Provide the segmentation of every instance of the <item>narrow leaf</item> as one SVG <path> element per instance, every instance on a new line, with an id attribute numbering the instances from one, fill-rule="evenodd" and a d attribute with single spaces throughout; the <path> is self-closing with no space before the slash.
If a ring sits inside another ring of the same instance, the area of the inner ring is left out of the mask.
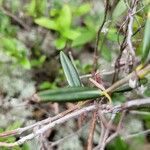
<path id="1" fill-rule="evenodd" d="M 144 63 L 147 59 L 149 54 L 150 48 L 150 6 L 149 8 L 146 24 L 145 29 L 143 42 L 142 57 L 142 62 Z"/>
<path id="2" fill-rule="evenodd" d="M 112 15 L 113 19 L 117 19 L 125 12 L 127 8 L 124 0 L 120 0 L 117 4 L 114 10 Z"/>
<path id="3" fill-rule="evenodd" d="M 80 5 L 77 9 L 75 13 L 75 15 L 81 16 L 87 13 L 91 10 L 91 4 L 89 3 L 85 3 L 81 5 Z"/>
<path id="4" fill-rule="evenodd" d="M 60 12 L 60 16 L 58 17 L 58 21 L 57 19 L 59 25 L 61 29 L 65 30 L 70 28 L 71 24 L 72 17 L 71 10 L 69 5 L 65 4 Z"/>
<path id="5" fill-rule="evenodd" d="M 85 28 L 79 28 L 79 32 L 80 34 L 78 37 L 73 40 L 72 45 L 73 47 L 82 46 L 87 43 L 92 41 L 95 37 L 96 32 L 95 31 L 93 28 L 87 28 L 83 27 Z"/>
<path id="6" fill-rule="evenodd" d="M 35 19 L 35 23 L 39 25 L 48 29 L 57 30 L 58 30 L 58 27 L 55 21 L 45 17 L 43 17 Z"/>
<path id="7" fill-rule="evenodd" d="M 66 55 L 61 51 L 60 54 L 60 59 L 64 72 L 69 85 L 72 86 L 82 86 L 82 84 L 79 77 L 78 73 L 76 69 L 72 63 Z"/>
<path id="8" fill-rule="evenodd" d="M 99 89 L 86 87 L 72 87 L 68 88 L 63 88 L 55 90 L 48 90 L 37 93 L 41 100 L 41 101 L 46 102 L 72 102 L 81 101 L 94 98 L 97 98 L 101 96 L 101 91 Z"/>
<path id="9" fill-rule="evenodd" d="M 71 40 L 74 40 L 80 36 L 80 32 L 76 30 L 70 29 L 63 31 L 62 34 L 65 38 L 67 38 Z"/>

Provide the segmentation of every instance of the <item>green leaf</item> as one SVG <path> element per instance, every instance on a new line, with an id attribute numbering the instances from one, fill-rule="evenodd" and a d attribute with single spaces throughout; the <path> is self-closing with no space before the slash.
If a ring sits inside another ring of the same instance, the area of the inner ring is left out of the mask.
<path id="1" fill-rule="evenodd" d="M 119 137 L 119 136 L 114 139 L 116 140 L 114 140 L 109 144 L 108 144 L 107 148 L 113 150 L 129 150 L 130 149 L 128 144 L 124 141 Z"/>
<path id="2" fill-rule="evenodd" d="M 64 48 L 66 44 L 67 39 L 62 37 L 58 38 L 55 40 L 55 45 L 58 50 L 60 50 Z"/>
<path id="3" fill-rule="evenodd" d="M 123 93 L 113 93 L 111 99 L 112 97 L 112 101 L 115 102 L 119 101 L 120 102 L 125 102 L 126 98 Z"/>
<path id="4" fill-rule="evenodd" d="M 79 31 L 71 29 L 67 30 L 66 30 L 62 32 L 61 32 L 64 37 L 71 40 L 75 40 L 78 36 L 79 38 L 80 32 Z"/>
<path id="5" fill-rule="evenodd" d="M 118 42 L 118 37 L 117 30 L 114 28 L 110 28 L 107 35 L 107 39 L 113 41 L 114 42 Z M 119 37 L 120 41 L 122 41 L 123 37 L 121 34 Z"/>
<path id="6" fill-rule="evenodd" d="M 50 102 L 71 102 L 85 100 L 95 98 L 97 98 L 101 96 L 101 91 L 99 89 L 86 87 L 72 87 L 68 88 L 63 88 L 55 90 L 48 90 L 37 93 L 41 100 L 41 101 L 46 102 L 46 101 L 48 102 L 52 101 Z"/>
<path id="7" fill-rule="evenodd" d="M 144 36 L 143 42 L 142 55 L 142 62 L 144 63 L 147 59 L 149 54 L 150 48 L 150 6 L 149 8 L 148 15 L 145 27 Z"/>
<path id="8" fill-rule="evenodd" d="M 55 20 L 51 20 L 51 19 L 44 17 L 39 18 L 35 19 L 35 23 L 39 25 L 48 29 L 57 30 L 58 30 L 58 28 L 57 24 Z"/>
<path id="9" fill-rule="evenodd" d="M 79 77 L 78 73 L 76 69 L 72 63 L 66 55 L 61 51 L 60 54 L 60 59 L 64 72 L 69 85 L 72 86 L 82 86 L 82 84 Z"/>
<path id="10" fill-rule="evenodd" d="M 2 37 L 4 38 L 0 38 L 0 39 L 2 43 L 3 47 L 5 50 L 6 51 L 10 53 L 16 53 L 17 49 L 16 51 L 16 44 L 17 46 L 16 42 L 17 41 L 13 38 Z"/>
<path id="11" fill-rule="evenodd" d="M 30 148 L 28 144 L 26 143 L 24 144 L 23 145 L 21 149 L 22 150 L 30 150 Z"/>
<path id="12" fill-rule="evenodd" d="M 28 59 L 24 57 L 23 59 L 22 57 L 22 61 L 21 59 L 20 63 L 25 69 L 31 69 L 31 65 L 29 59 Z"/>
<path id="13" fill-rule="evenodd" d="M 7 127 L 6 131 L 8 131 L 16 129 L 22 126 L 23 123 L 21 121 L 17 121 Z"/>
<path id="14" fill-rule="evenodd" d="M 81 16 L 89 12 L 91 8 L 91 7 L 90 3 L 86 3 L 84 4 L 83 4 L 77 8 L 76 12 L 75 13 L 76 15 Z"/>
<path id="15" fill-rule="evenodd" d="M 29 4 L 28 6 L 27 4 L 27 8 L 28 14 L 34 17 L 36 17 L 36 0 L 31 0 Z"/>
<path id="16" fill-rule="evenodd" d="M 114 19 L 115 19 L 122 15 L 126 10 L 127 8 L 125 3 L 124 0 L 120 0 L 115 9 L 113 12 L 113 16 L 112 14 L 113 18 Z"/>
<path id="17" fill-rule="evenodd" d="M 55 82 L 51 83 L 47 81 L 43 82 L 37 87 L 41 90 L 52 89 L 56 89 L 57 87 Z"/>
<path id="18" fill-rule="evenodd" d="M 59 14 L 59 9 L 53 8 L 51 8 L 50 11 L 50 16 L 53 17 L 54 17 Z"/>
<path id="19" fill-rule="evenodd" d="M 57 22 L 59 25 L 61 29 L 62 31 L 62 29 L 65 30 L 70 28 L 71 24 L 72 15 L 71 12 L 69 5 L 65 4 L 60 12 L 60 16 L 58 18 Z"/>
<path id="20" fill-rule="evenodd" d="M 46 0 L 30 0 L 30 4 L 29 2 L 26 6 L 27 12 L 30 16 L 35 17 L 41 16 L 44 15 L 45 10 L 47 2 L 46 4 Z"/>
<path id="21" fill-rule="evenodd" d="M 101 54 L 104 59 L 110 62 L 112 58 L 111 55 L 111 51 L 105 46 L 103 46 Z"/>
<path id="22" fill-rule="evenodd" d="M 79 31 L 80 31 L 80 35 L 74 40 L 73 41 L 72 45 L 73 47 L 80 46 L 81 46 L 87 43 L 92 41 L 95 37 L 96 32 L 95 31 L 95 30 L 88 28 L 80 28 Z"/>

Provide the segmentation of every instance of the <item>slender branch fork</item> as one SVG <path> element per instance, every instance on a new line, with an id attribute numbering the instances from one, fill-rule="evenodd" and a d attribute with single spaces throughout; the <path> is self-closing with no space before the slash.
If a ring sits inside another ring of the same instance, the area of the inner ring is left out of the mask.
<path id="1" fill-rule="evenodd" d="M 13 143 L 10 143 L 0 142 L 0 146 L 3 147 L 12 147 L 16 146 L 21 145 L 27 141 L 32 139 L 38 136 L 39 136 L 44 133 L 48 130 L 56 126 L 57 125 L 61 124 L 71 119 L 75 118 L 80 115 L 84 113 L 92 112 L 98 109 L 100 109 L 102 114 L 108 113 L 115 114 L 124 110 L 131 109 L 131 110 L 135 109 L 139 107 L 150 107 L 150 98 L 146 98 L 148 99 L 138 99 L 129 101 L 119 105 L 113 106 L 106 104 L 100 105 L 94 104 L 90 106 L 85 107 L 74 111 L 54 121 L 49 121 L 49 123 L 45 125 L 42 126 L 35 131 L 25 136 L 24 136 L 19 140 Z M 0 133 L 0 137 L 8 136 L 13 135 L 17 135 L 18 133 L 22 133 L 28 130 L 30 128 L 28 127 L 23 127 L 25 128 L 21 128 L 11 131 L 11 132 L 9 131 L 4 133 Z M 36 126 L 39 126 L 40 122 L 39 124 L 36 124 Z M 42 125 L 42 123 L 40 124 Z"/>
<path id="2" fill-rule="evenodd" d="M 134 0 L 130 1 L 130 3 L 129 5 L 127 1 L 126 4 L 128 8 L 128 10 L 127 15 L 125 20 L 121 26 L 118 33 L 118 42 L 120 46 L 120 53 L 117 58 L 115 64 L 115 73 L 113 78 L 113 82 L 112 80 L 113 84 L 116 80 L 120 71 L 120 67 L 121 67 L 120 63 L 124 50 L 126 49 L 129 55 L 126 62 L 126 65 L 128 65 L 132 63 L 132 68 L 135 67 L 136 62 L 135 61 L 135 51 L 132 40 L 132 37 L 140 31 L 144 26 L 140 26 L 137 30 L 138 31 L 133 32 L 133 25 L 135 16 L 138 12 L 142 10 L 142 9 L 136 11 L 137 6 L 140 1 L 138 0 Z M 121 29 L 125 28 L 124 38 L 121 44 L 120 43 L 119 38 L 119 34 L 121 30 Z M 128 49 L 125 48 L 128 47 Z M 130 5 L 132 6 L 129 6 Z"/>

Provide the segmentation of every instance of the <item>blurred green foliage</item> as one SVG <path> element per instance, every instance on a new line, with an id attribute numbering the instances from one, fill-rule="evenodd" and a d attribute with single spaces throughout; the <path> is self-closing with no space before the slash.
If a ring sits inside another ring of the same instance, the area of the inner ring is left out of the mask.
<path id="1" fill-rule="evenodd" d="M 27 69 L 30 69 L 31 68 L 29 58 L 28 60 L 27 54 L 27 50 L 25 46 L 18 40 L 14 38 L 10 37 L 2 37 L 1 39 L 0 37 L 1 42 L 0 45 L 1 49 L 6 55 L 10 57 L 12 62 L 17 65 L 19 64 L 20 65 Z"/>
<path id="2" fill-rule="evenodd" d="M 72 5 L 65 4 L 60 8 L 52 8 L 50 11 L 50 17 L 43 17 L 35 19 L 35 23 L 36 23 L 39 25 L 48 29 L 56 31 L 58 34 L 59 35 L 55 41 L 55 45 L 57 49 L 63 49 L 66 45 L 68 41 L 72 41 L 72 47 L 82 45 L 86 43 L 92 41 L 95 36 L 96 31 L 95 31 L 94 27 L 92 28 L 88 27 L 88 25 L 87 25 L 83 27 L 76 27 L 76 29 L 74 24 L 73 24 L 75 21 L 75 17 L 82 17 L 82 16 L 87 14 L 91 9 L 91 5 L 88 3 L 84 3 L 86 4 L 81 4 L 79 7 L 75 6 L 77 7 L 70 6 Z"/>
<path id="3" fill-rule="evenodd" d="M 17 121 L 13 123 L 10 123 L 12 124 L 8 126 L 5 130 L 1 128 L 0 129 L 0 133 L 6 131 L 8 131 L 16 129 L 21 127 L 22 126 L 22 122 L 18 121 Z M 0 142 L 5 142 L 12 143 L 16 141 L 16 137 L 12 136 L 8 137 L 2 137 L 0 138 Z M 25 144 L 24 143 L 23 147 L 18 147 L 20 146 L 13 147 L 13 150 L 29 150 L 27 145 Z M 0 148 L 3 150 L 8 150 L 11 148 Z"/>
<path id="4" fill-rule="evenodd" d="M 125 142 L 119 137 L 118 137 L 114 139 L 115 140 L 111 142 L 107 147 L 108 149 L 113 150 L 130 150 L 130 149 L 129 145 Z"/>
<path id="5" fill-rule="evenodd" d="M 44 15 L 46 7 L 46 0 L 31 0 L 26 6 L 27 14 L 33 17 L 41 16 Z"/>

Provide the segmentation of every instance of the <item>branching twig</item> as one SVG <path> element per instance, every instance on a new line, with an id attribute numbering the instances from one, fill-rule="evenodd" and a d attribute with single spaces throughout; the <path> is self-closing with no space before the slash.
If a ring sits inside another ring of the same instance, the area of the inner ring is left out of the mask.
<path id="1" fill-rule="evenodd" d="M 136 133 L 122 137 L 123 140 L 128 140 L 135 137 L 142 135 L 144 135 L 148 133 L 150 133 L 150 129 L 147 129 L 147 130 Z"/>
<path id="2" fill-rule="evenodd" d="M 64 116 L 69 113 L 70 113 L 80 107 L 78 106 L 77 104 L 74 108 L 70 109 L 59 114 L 53 117 L 50 117 L 43 120 L 35 123 L 26 127 L 22 128 L 20 128 L 10 131 L 8 131 L 4 133 L 0 133 L 0 137 L 4 137 L 16 135 L 21 134 L 26 131 L 29 130 L 30 130 L 37 126 L 41 126 L 47 124 L 56 120 Z"/>
<path id="3" fill-rule="evenodd" d="M 34 132 L 33 132 L 28 135 L 23 137 L 19 140 L 13 143 L 5 143 L 1 142 L 0 145 L 2 147 L 11 147 L 19 145 L 21 145 L 25 142 L 34 138 L 40 135 L 51 128 L 59 124 L 61 124 L 69 120 L 70 119 L 74 118 L 84 113 L 85 113 L 89 112 L 94 111 L 98 108 L 97 104 L 93 104 L 93 105 L 85 107 L 81 109 L 75 111 L 62 117 L 57 120 L 46 125 L 45 125 L 39 129 Z M 140 99 L 129 101 L 121 105 L 117 105 L 113 107 L 110 107 L 109 111 L 108 108 L 109 105 L 104 104 L 99 106 L 99 109 L 102 109 L 102 113 L 108 113 L 119 112 L 128 109 L 135 109 L 139 107 L 150 107 L 150 99 L 149 98 L 145 99 Z M 106 107 L 107 109 L 107 110 L 105 109 Z"/>
<path id="4" fill-rule="evenodd" d="M 125 33 L 124 38 L 121 45 L 120 46 L 120 53 L 117 59 L 116 58 L 115 67 L 115 73 L 113 77 L 113 82 L 112 80 L 113 84 L 116 80 L 120 70 L 120 66 L 119 68 L 120 61 L 122 57 L 123 52 L 127 45 L 128 45 L 130 54 L 131 54 L 132 58 L 132 62 L 134 62 L 133 57 L 134 59 L 135 54 L 132 42 L 131 38 L 132 40 L 133 33 L 132 29 L 134 17 L 132 16 L 134 16 L 136 12 L 136 8 L 138 0 L 133 0 L 132 2 L 132 6 L 129 6 L 128 3 L 126 3 L 128 7 L 129 10 L 128 11 L 127 18 L 126 16 L 125 24 L 122 25 L 125 25 Z M 119 31 L 120 33 L 120 28 Z"/>
<path id="5" fill-rule="evenodd" d="M 98 149 L 103 150 L 104 150 L 106 144 L 106 140 L 108 136 L 110 131 L 109 128 L 107 128 L 104 135 L 102 139 L 97 147 Z M 111 126 L 113 122 L 116 115 L 117 114 L 113 113 L 112 114 L 110 121 L 108 123 L 109 126 Z"/>

